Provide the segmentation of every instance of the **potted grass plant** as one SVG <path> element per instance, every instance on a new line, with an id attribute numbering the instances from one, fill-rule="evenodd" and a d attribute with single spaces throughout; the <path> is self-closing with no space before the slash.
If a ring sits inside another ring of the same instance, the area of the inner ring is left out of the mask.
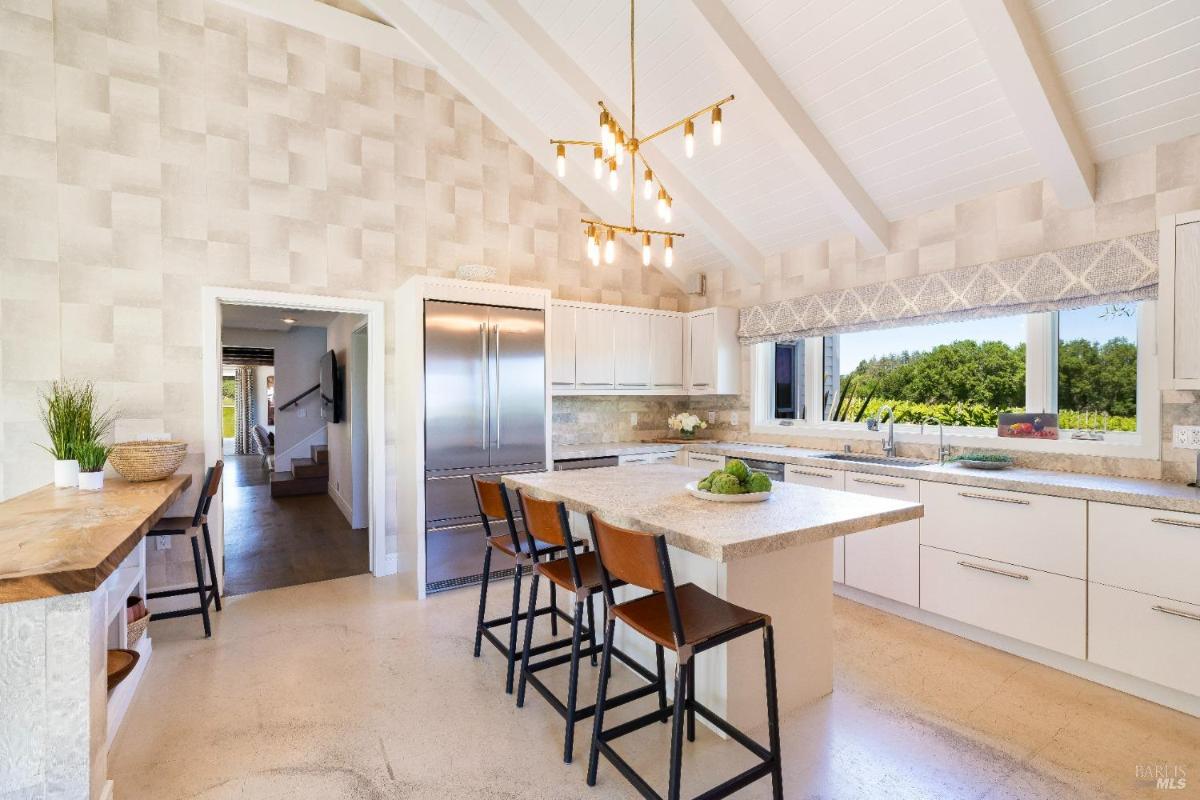
<path id="1" fill-rule="evenodd" d="M 78 488 L 82 490 L 97 491 L 103 489 L 104 467 L 107 461 L 110 448 L 100 441 L 93 440 L 75 443 L 74 451 L 78 465 Z"/>
<path id="2" fill-rule="evenodd" d="M 74 487 L 78 484 L 79 464 L 75 450 L 80 443 L 98 443 L 107 436 L 112 426 L 113 416 L 111 411 L 98 409 L 94 383 L 60 380 L 52 382 L 49 388 L 40 394 L 40 417 L 49 439 L 49 445 L 40 445 L 55 458 L 54 478 L 56 486 L 62 488 Z"/>

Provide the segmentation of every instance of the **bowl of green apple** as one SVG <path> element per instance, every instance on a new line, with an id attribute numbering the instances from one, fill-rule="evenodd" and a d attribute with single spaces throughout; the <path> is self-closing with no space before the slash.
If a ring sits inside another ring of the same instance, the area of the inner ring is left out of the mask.
<path id="1" fill-rule="evenodd" d="M 707 501 L 731 503 L 763 502 L 771 496 L 772 482 L 765 473 L 750 470 L 745 463 L 737 459 L 730 459 L 722 469 L 716 470 L 701 480 L 688 483 L 685 488 L 693 496 Z"/>

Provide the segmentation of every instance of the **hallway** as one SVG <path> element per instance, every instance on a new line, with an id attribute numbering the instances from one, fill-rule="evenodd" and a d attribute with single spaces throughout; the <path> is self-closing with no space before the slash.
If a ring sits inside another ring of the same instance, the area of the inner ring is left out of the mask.
<path id="1" fill-rule="evenodd" d="M 226 456 L 227 476 L 224 492 L 225 525 L 225 594 L 235 595 L 362 574 L 369 572 L 369 545 L 367 529 L 353 530 L 328 494 L 273 498 L 270 494 L 270 473 L 256 456 Z"/>

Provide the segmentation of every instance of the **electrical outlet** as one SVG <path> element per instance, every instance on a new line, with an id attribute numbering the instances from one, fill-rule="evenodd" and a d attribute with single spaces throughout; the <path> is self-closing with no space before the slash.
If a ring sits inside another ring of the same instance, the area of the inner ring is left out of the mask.
<path id="1" fill-rule="evenodd" d="M 307 410 L 301 406 L 298 410 L 298 417 L 303 418 L 307 416 Z"/>
<path id="2" fill-rule="evenodd" d="M 708 411 L 707 414 L 707 420 L 709 424 L 715 424 L 717 419 L 717 415 L 715 411 Z"/>
<path id="3" fill-rule="evenodd" d="M 1174 425 L 1172 431 L 1172 446 L 1178 449 L 1189 449 L 1200 450 L 1200 426 L 1190 426 Z"/>
<path id="4" fill-rule="evenodd" d="M 637 412 L 630 412 L 630 426 L 635 428 L 638 424 L 638 416 Z"/>
<path id="5" fill-rule="evenodd" d="M 733 411 L 730 415 L 730 422 L 731 426 L 738 426 L 739 422 L 739 415 L 737 411 Z"/>
<path id="6" fill-rule="evenodd" d="M 155 538 L 157 552 L 171 549 L 171 537 L 167 536 L 159 536 Z"/>

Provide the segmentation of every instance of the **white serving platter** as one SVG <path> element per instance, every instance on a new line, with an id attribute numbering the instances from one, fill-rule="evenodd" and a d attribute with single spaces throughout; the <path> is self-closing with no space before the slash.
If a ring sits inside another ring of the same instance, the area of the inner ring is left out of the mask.
<path id="1" fill-rule="evenodd" d="M 693 496 L 700 499 L 713 502 L 734 503 L 747 503 L 767 501 L 770 497 L 772 492 L 745 493 L 741 494 L 719 494 L 698 490 L 698 482 L 690 482 L 684 487 Z"/>

